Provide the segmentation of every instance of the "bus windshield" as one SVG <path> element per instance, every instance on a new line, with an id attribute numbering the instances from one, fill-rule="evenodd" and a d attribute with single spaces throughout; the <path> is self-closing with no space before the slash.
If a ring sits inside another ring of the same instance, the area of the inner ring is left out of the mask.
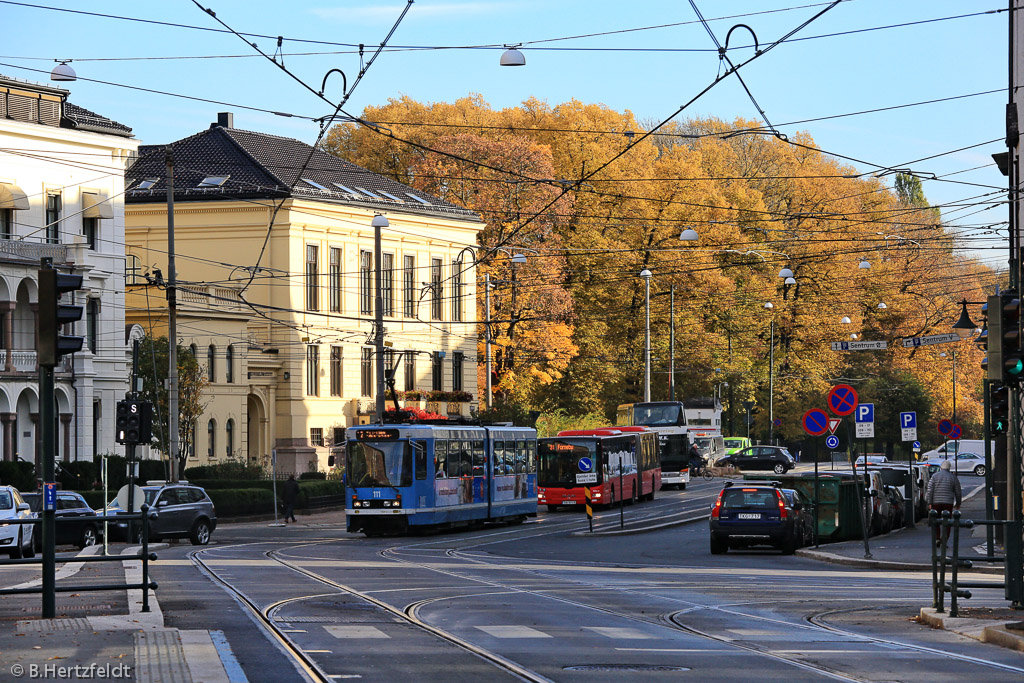
<path id="1" fill-rule="evenodd" d="M 657 425 L 679 425 L 683 424 L 681 417 L 681 406 L 677 405 L 653 405 L 635 404 L 633 408 L 633 425 L 640 425 L 648 426 Z"/>
<path id="2" fill-rule="evenodd" d="M 349 441 L 347 475 L 349 487 L 406 487 L 412 485 L 412 460 L 408 444 L 403 442 L 367 442 Z"/>
<path id="3" fill-rule="evenodd" d="M 537 480 L 539 486 L 575 486 L 577 482 L 577 473 L 598 471 L 596 464 L 596 439 L 581 439 L 572 441 L 552 440 L 554 441 L 542 440 L 538 442 L 538 471 Z M 579 459 L 588 456 L 591 460 L 591 467 L 579 468 Z"/>

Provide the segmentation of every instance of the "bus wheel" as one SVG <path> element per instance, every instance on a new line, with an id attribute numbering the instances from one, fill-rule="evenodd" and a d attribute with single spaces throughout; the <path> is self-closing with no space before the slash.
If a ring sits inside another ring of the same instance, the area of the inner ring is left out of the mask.
<path id="1" fill-rule="evenodd" d="M 548 504 L 546 509 L 550 512 L 554 512 L 558 509 L 558 505 L 554 505 Z"/>
<path id="2" fill-rule="evenodd" d="M 639 496 L 638 498 L 636 483 L 634 482 L 632 490 L 632 496 L 629 504 L 633 505 L 639 502 Z"/>
<path id="3" fill-rule="evenodd" d="M 680 483 L 678 488 L 680 489 L 678 490 L 686 490 L 686 483 Z"/>

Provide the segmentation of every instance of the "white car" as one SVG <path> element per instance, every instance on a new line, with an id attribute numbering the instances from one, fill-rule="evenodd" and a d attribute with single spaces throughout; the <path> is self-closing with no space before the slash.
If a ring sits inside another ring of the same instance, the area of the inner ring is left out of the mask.
<path id="1" fill-rule="evenodd" d="M 987 465 L 984 456 L 976 453 L 968 452 L 960 452 L 954 460 L 951 453 L 948 459 L 956 473 L 972 473 L 978 476 L 984 476 L 987 470 Z M 941 457 L 930 458 L 927 462 L 928 465 L 940 466 L 944 459 Z"/>
<path id="2" fill-rule="evenodd" d="M 4 520 L 27 519 L 34 519 L 28 503 L 24 502 L 18 490 L 11 486 L 0 486 L 0 552 L 7 552 L 11 558 L 17 559 L 34 557 L 35 553 L 33 541 L 33 533 L 34 525 L 28 524 L 9 524 Z"/>

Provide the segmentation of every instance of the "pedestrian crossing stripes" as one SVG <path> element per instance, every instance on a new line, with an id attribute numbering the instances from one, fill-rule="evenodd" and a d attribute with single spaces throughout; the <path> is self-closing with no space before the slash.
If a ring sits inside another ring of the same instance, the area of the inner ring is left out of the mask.
<path id="1" fill-rule="evenodd" d="M 476 628 L 496 638 L 551 638 L 552 636 L 532 628 L 524 626 L 508 625 L 492 625 L 490 626 L 477 626 Z"/>
<path id="2" fill-rule="evenodd" d="M 550 638 L 555 637 L 538 629 L 519 625 L 490 625 L 474 627 L 493 637 L 510 639 L 521 638 Z M 585 631 L 611 639 L 620 640 L 632 640 L 649 639 L 655 637 L 633 628 L 611 627 L 580 627 Z M 565 636 L 560 628 L 558 636 Z"/>
<path id="3" fill-rule="evenodd" d="M 331 635 L 340 639 L 387 639 L 391 637 L 379 629 L 373 626 L 363 625 L 324 625 L 324 629 Z"/>

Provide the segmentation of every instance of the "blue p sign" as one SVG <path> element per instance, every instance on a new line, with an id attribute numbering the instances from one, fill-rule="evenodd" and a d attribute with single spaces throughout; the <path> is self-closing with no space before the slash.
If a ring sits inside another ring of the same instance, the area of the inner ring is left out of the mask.
<path id="1" fill-rule="evenodd" d="M 917 427 L 916 420 L 916 412 L 900 412 L 900 426 L 904 429 Z"/>
<path id="2" fill-rule="evenodd" d="M 855 419 L 857 423 L 874 423 L 873 412 L 873 404 L 869 403 L 862 403 L 857 406 Z"/>

